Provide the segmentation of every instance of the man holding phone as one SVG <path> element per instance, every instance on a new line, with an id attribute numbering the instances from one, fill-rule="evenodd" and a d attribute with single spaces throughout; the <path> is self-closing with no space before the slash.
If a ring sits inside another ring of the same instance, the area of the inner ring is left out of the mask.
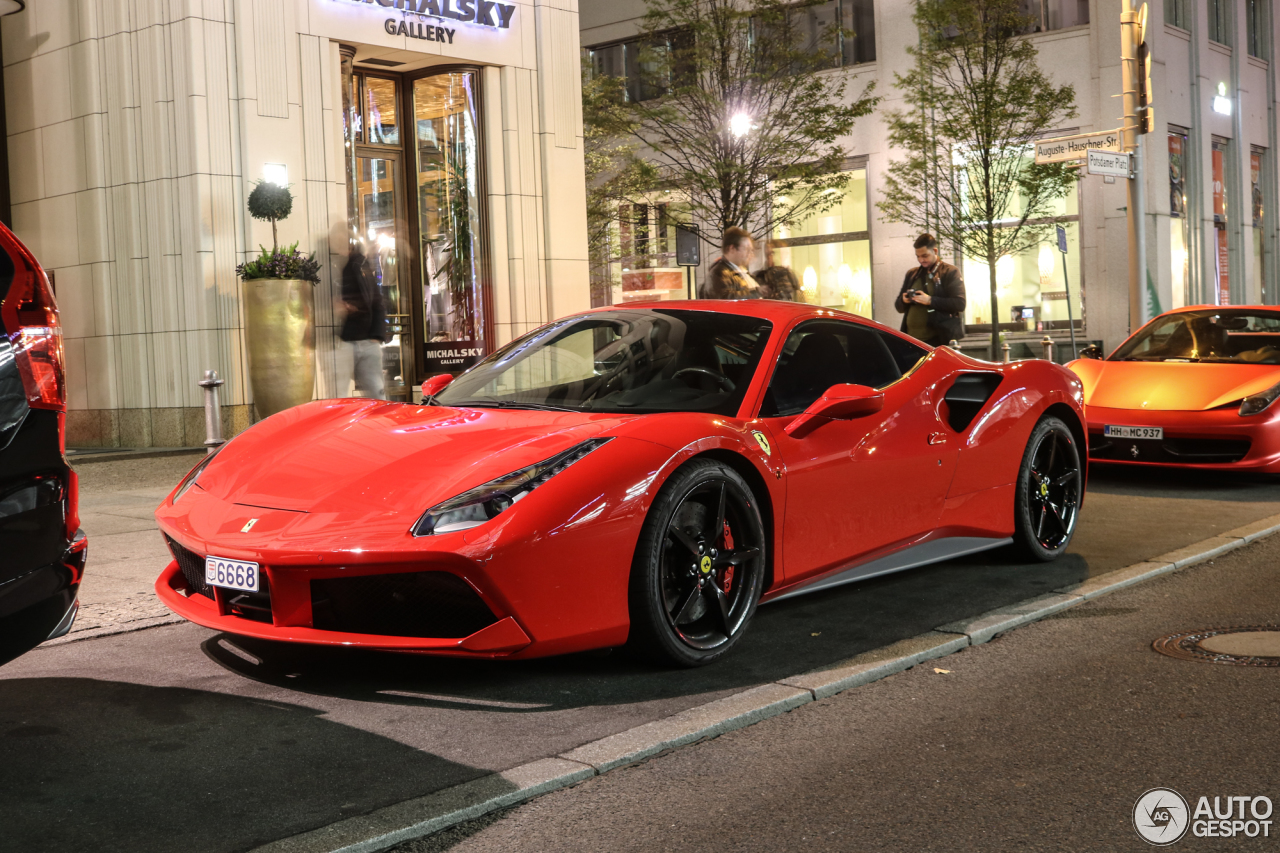
<path id="1" fill-rule="evenodd" d="M 924 233 L 915 240 L 914 245 L 918 266 L 907 273 L 900 292 L 895 301 L 895 310 L 905 315 L 901 327 L 902 331 L 931 346 L 939 346 L 964 337 L 963 313 L 966 305 L 965 286 L 960 272 L 956 267 L 941 261 L 938 252 L 938 241 L 932 234 Z"/>

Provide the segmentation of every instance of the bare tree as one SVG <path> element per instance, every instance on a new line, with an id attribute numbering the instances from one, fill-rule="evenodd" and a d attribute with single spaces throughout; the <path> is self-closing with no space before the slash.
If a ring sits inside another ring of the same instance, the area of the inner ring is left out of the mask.
<path id="1" fill-rule="evenodd" d="M 643 20 L 640 85 L 651 96 L 625 104 L 633 126 L 629 132 L 639 146 L 630 159 L 647 164 L 649 188 L 667 188 L 680 195 L 694 221 L 717 230 L 703 238 L 716 246 L 723 228 L 740 225 L 762 238 L 771 227 L 794 225 L 837 204 L 849 178 L 841 169 L 848 152 L 837 140 L 851 132 L 856 119 L 869 113 L 877 102 L 866 90 L 849 100 L 846 75 L 815 73 L 836 66 L 842 31 L 833 23 L 813 32 L 811 10 L 821 2 L 786 3 L 781 0 L 651 0 Z"/>
<path id="2" fill-rule="evenodd" d="M 964 255 L 987 261 L 992 318 L 991 347 L 993 361 L 999 355 L 996 263 L 1001 256 L 1019 254 L 1043 242 L 1054 225 L 1046 221 L 1056 201 L 1066 196 L 1075 183 L 1075 167 L 1064 164 L 1035 164 L 1030 155 L 1034 139 L 1076 116 L 1073 86 L 1056 86 L 1039 70 L 1037 49 L 1025 35 L 1035 22 L 1023 12 L 1023 0 L 917 0 L 913 17 L 919 32 L 919 46 L 907 48 L 916 60 L 911 72 L 896 76 L 895 84 L 911 109 L 886 112 L 890 143 L 906 157 L 892 161 L 885 177 L 885 189 L 878 206 L 887 219 L 934 232 Z"/>

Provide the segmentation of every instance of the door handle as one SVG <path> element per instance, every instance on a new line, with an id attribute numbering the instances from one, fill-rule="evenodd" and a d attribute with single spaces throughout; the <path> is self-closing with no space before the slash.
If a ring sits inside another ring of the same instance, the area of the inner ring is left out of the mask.
<path id="1" fill-rule="evenodd" d="M 942 432 L 936 432 L 929 435 L 928 440 L 928 445 L 939 445 L 947 443 L 947 435 Z"/>

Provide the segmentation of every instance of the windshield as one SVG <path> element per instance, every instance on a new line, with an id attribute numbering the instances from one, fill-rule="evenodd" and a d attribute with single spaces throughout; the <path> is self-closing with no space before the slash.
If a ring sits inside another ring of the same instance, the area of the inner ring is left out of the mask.
<path id="1" fill-rule="evenodd" d="M 1143 328 L 1109 358 L 1114 361 L 1186 361 L 1280 365 L 1280 312 L 1250 309 L 1207 309 L 1202 311 L 1183 312 L 1156 319 Z"/>
<path id="2" fill-rule="evenodd" d="M 670 309 L 626 309 L 567 318 L 531 332 L 497 351 L 460 376 L 435 398 L 439 405 L 554 409 L 600 412 L 704 412 L 725 415 L 736 414 L 759 362 L 773 324 L 758 318 L 705 311 Z"/>

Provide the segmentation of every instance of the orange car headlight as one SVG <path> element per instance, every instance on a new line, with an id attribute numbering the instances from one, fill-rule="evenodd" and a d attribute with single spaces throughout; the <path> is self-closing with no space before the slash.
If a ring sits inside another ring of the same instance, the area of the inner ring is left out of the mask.
<path id="1" fill-rule="evenodd" d="M 1280 395 L 1280 383 L 1263 392 L 1243 398 L 1238 414 L 1243 417 L 1259 414 L 1267 409 Z"/>

